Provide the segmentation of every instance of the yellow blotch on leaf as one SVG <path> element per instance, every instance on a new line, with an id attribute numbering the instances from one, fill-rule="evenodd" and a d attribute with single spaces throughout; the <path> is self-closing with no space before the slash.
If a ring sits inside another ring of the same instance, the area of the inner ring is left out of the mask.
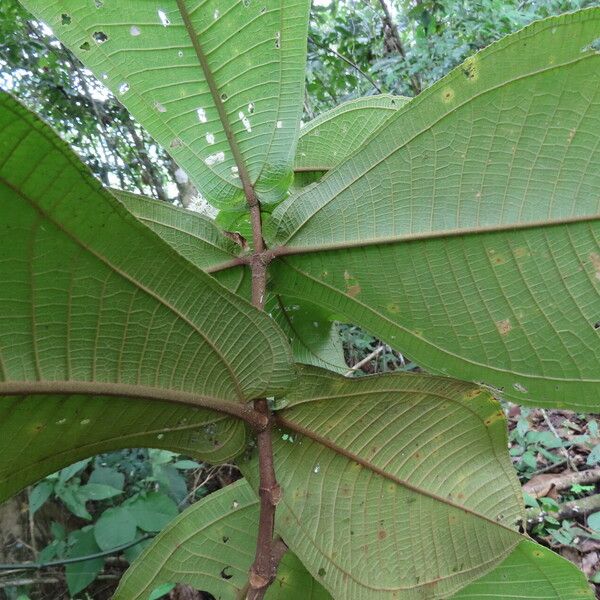
<path id="1" fill-rule="evenodd" d="M 499 410 L 484 420 L 484 424 L 488 427 L 499 420 L 504 419 L 504 414 L 502 410 Z"/>

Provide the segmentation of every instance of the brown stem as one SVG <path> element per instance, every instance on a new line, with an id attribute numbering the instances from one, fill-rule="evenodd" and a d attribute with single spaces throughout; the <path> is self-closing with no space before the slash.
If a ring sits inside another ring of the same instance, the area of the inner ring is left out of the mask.
<path id="1" fill-rule="evenodd" d="M 254 408 L 269 419 L 269 424 L 265 430 L 257 434 L 257 442 L 259 461 L 259 491 L 260 505 L 259 526 L 255 559 L 250 571 L 247 600 L 262 600 L 269 586 L 275 578 L 279 560 L 276 557 L 276 545 L 273 539 L 276 507 L 281 498 L 281 489 L 277 483 L 274 466 L 272 442 L 272 419 L 266 398 L 254 401 Z"/>
<path id="2" fill-rule="evenodd" d="M 268 587 L 275 577 L 278 562 L 277 557 L 277 546 L 273 540 L 275 510 L 281 496 L 281 491 L 277 483 L 275 475 L 271 433 L 273 417 L 265 398 L 254 400 L 254 412 L 266 422 L 266 427 L 257 429 L 257 442 L 259 458 L 259 481 L 260 511 L 255 560 L 249 572 L 248 598 L 252 600 L 262 600 Z M 207 83 L 236 165 L 249 210 L 253 237 L 253 252 L 248 259 L 252 275 L 252 303 L 258 309 L 263 311 L 266 289 L 266 276 L 270 255 L 265 249 L 262 233 L 260 203 L 255 191 L 240 149 L 235 138 L 217 83 L 211 70 L 209 62 L 192 22 L 185 0 L 176 0 L 179 11 Z"/>

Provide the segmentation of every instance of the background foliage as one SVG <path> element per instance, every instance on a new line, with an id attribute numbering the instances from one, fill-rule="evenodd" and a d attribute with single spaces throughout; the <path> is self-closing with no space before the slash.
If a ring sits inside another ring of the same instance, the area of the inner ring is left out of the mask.
<path id="1" fill-rule="evenodd" d="M 30 560 L 41 562 L 100 553 L 141 540 L 115 557 L 114 553 L 30 576 L 7 570 L 0 578 L 0 593 L 10 598 L 109 597 L 127 562 L 137 555 L 149 537 L 159 531 L 171 517 L 197 499 L 239 477 L 229 465 L 213 468 L 162 450 L 137 449 L 105 454 L 76 464 L 44 479 L 0 512 L 0 529 L 6 532 L 0 553 L 3 563 Z M 345 100 L 380 93 L 415 96 L 473 52 L 538 18 L 599 4 L 591 0 L 395 0 L 317 2 L 311 15 L 304 117 L 305 122 Z M 106 185 L 144 194 L 201 211 L 212 211 L 197 193 L 185 173 L 151 139 L 118 102 L 41 23 L 34 22 L 15 0 L 3 0 L 0 6 L 0 87 L 9 90 L 51 123 Z M 531 516 L 529 528 L 540 539 L 580 565 L 592 581 L 599 581 L 600 525 L 596 487 L 600 476 L 558 485 L 548 494 L 540 494 L 535 485 L 545 485 L 544 475 L 561 476 L 581 470 L 597 471 L 600 463 L 600 439 L 597 422 L 572 413 L 532 410 L 506 405 L 511 425 L 511 456 L 526 489 L 526 500 Z M 362 363 L 356 374 L 418 369 L 412 362 L 352 325 L 339 325 L 348 366 Z M 185 589 L 171 591 L 168 586 L 160 591 L 185 598 Z M 16 521 L 16 526 L 1 527 L 9 521 Z M 592 516 L 581 522 L 580 513 Z"/>

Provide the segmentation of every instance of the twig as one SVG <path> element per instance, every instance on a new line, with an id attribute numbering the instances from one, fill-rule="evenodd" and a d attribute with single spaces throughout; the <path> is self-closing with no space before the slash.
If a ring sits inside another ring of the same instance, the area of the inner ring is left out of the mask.
<path id="1" fill-rule="evenodd" d="M 547 513 L 551 516 L 557 519 L 583 518 L 587 515 L 600 509 L 600 494 L 585 497 L 578 500 L 574 500 L 560 504 L 558 512 Z M 533 527 L 538 518 L 543 517 L 545 513 L 540 513 L 540 510 L 536 508 L 529 508 L 526 512 L 528 522 L 528 528 Z M 530 519 L 533 523 L 529 523 Z"/>
<path id="2" fill-rule="evenodd" d="M 310 36 L 309 35 L 308 41 L 318 47 L 332 54 L 341 60 L 346 63 L 358 72 L 362 76 L 369 81 L 369 82 L 375 89 L 378 93 L 382 93 L 382 91 L 378 84 L 374 81 L 370 75 L 365 72 L 356 64 L 351 60 L 338 52 L 334 49 L 326 45 L 320 43 Z"/>
<path id="3" fill-rule="evenodd" d="M 350 368 L 345 374 L 346 377 L 350 377 L 355 372 L 382 353 L 385 347 L 383 344 L 378 346 L 375 350 Z"/>
<path id="4" fill-rule="evenodd" d="M 265 427 L 256 427 L 259 462 L 259 485 L 260 511 L 255 560 L 250 569 L 248 599 L 253 600 L 261 600 L 275 577 L 277 566 L 274 560 L 277 548 L 274 542 L 274 526 L 276 506 L 281 497 L 281 491 L 275 476 L 271 431 L 272 427 L 272 414 L 266 398 L 254 399 L 254 415 L 265 422 Z M 264 310 L 267 268 L 272 256 L 265 251 L 265 246 L 262 234 L 260 203 L 236 139 L 215 79 L 199 38 L 194 28 L 185 0 L 176 0 L 177 6 L 208 86 L 237 168 L 239 177 L 249 210 L 253 241 L 253 251 L 249 261 L 252 277 L 252 303 L 259 310 Z"/>
<path id="5" fill-rule="evenodd" d="M 34 560 L 37 557 L 37 549 L 35 537 L 35 527 L 34 514 L 31 510 L 29 504 L 27 508 L 28 516 L 28 521 L 30 540 L 30 548 L 32 552 Z M 29 486 L 27 498 L 29 498 L 31 493 L 32 488 Z"/>
<path id="6" fill-rule="evenodd" d="M 54 585 L 61 583 L 62 579 L 57 577 L 40 577 L 38 578 L 24 578 L 0 582 L 0 589 L 11 587 L 18 587 L 32 585 Z M 121 578 L 121 575 L 113 574 L 101 574 L 96 577 L 97 580 L 117 580 Z"/>
<path id="7" fill-rule="evenodd" d="M 0 571 L 37 570 L 58 566 L 77 563 L 113 555 L 138 544 L 148 539 L 152 538 L 156 534 L 146 534 L 133 541 L 102 552 L 76 557 L 55 560 L 37 563 L 28 562 L 24 563 L 16 563 L 0 564 Z"/>
<path id="8" fill-rule="evenodd" d="M 551 476 L 545 476 L 542 482 L 537 482 L 532 479 L 523 486 L 523 490 L 533 496 L 536 497 L 545 495 L 548 491 L 553 488 L 559 491 L 567 489 L 576 484 L 585 484 L 594 483 L 600 480 L 600 466 L 586 471 L 570 472 L 559 475 Z"/>

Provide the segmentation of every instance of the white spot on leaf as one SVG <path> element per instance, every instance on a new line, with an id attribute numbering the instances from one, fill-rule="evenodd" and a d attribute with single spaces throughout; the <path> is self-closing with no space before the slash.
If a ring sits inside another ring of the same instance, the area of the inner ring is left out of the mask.
<path id="1" fill-rule="evenodd" d="M 166 27 L 167 26 L 171 23 L 167 15 L 164 10 L 160 9 L 156 12 L 158 12 L 158 16 L 162 25 Z"/>
<path id="2" fill-rule="evenodd" d="M 204 161 L 207 166 L 213 166 L 220 163 L 224 162 L 225 158 L 224 152 L 221 151 L 208 156 Z"/>
<path id="3" fill-rule="evenodd" d="M 124 82 L 119 85 L 118 92 L 121 94 L 125 94 L 128 90 L 129 92 L 129 84 L 126 82 Z"/>
<path id="4" fill-rule="evenodd" d="M 238 114 L 238 115 L 244 126 L 247 132 L 251 132 L 252 130 L 251 125 L 249 120 L 241 110 Z"/>
<path id="5" fill-rule="evenodd" d="M 212 145 L 213 144 L 215 143 L 215 135 L 209 132 L 205 135 L 207 143 Z"/>
<path id="6" fill-rule="evenodd" d="M 135 37 L 139 36 L 141 33 L 141 32 L 140 28 L 136 26 L 132 26 L 130 29 L 130 35 L 134 36 Z"/>
<path id="7" fill-rule="evenodd" d="M 202 123 L 206 123 L 207 119 L 206 112 L 204 108 L 200 107 L 201 108 L 198 108 L 196 112 L 197 112 L 198 120 Z"/>

